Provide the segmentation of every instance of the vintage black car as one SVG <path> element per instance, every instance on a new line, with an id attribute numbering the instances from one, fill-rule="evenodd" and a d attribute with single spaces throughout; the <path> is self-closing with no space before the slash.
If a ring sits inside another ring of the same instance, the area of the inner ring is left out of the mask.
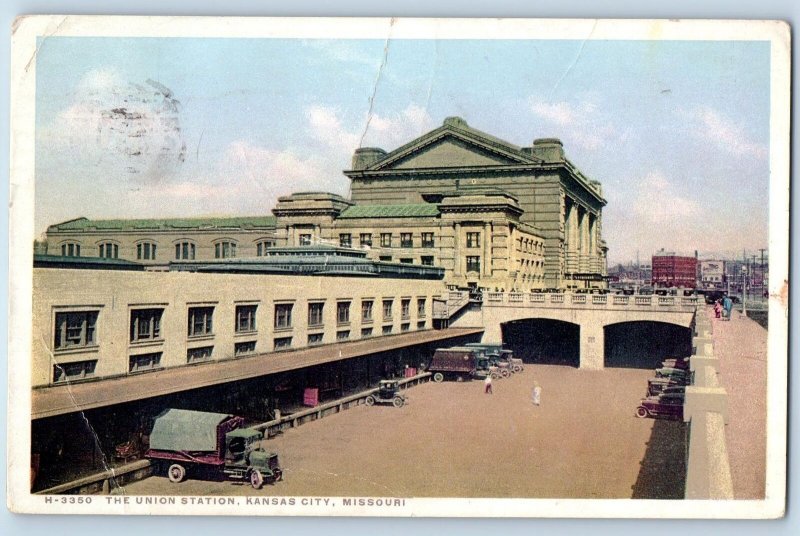
<path id="1" fill-rule="evenodd" d="M 683 415 L 684 395 L 677 393 L 665 393 L 659 395 L 646 397 L 642 399 L 636 411 L 636 416 L 640 418 L 653 417 L 657 417 L 678 420 L 683 420 Z"/>
<path id="2" fill-rule="evenodd" d="M 406 403 L 406 397 L 399 393 L 399 384 L 398 380 L 381 380 L 379 388 L 377 393 L 369 395 L 365 400 L 365 404 L 368 406 L 372 406 L 376 404 L 391 404 L 398 409 Z"/>

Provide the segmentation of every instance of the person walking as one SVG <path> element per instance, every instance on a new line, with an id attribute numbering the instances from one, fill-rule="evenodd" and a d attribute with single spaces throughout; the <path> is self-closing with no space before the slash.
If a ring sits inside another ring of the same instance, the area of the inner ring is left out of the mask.
<path id="1" fill-rule="evenodd" d="M 534 387 L 532 391 L 532 401 L 535 406 L 539 406 L 540 405 L 541 397 L 541 388 L 538 382 L 534 382 Z"/>
<path id="2" fill-rule="evenodd" d="M 723 317 L 727 320 L 730 321 L 731 316 L 731 312 L 733 303 L 730 297 L 726 295 L 723 299 L 722 306 L 725 312 Z"/>
<path id="3" fill-rule="evenodd" d="M 485 388 L 484 390 L 485 394 L 493 394 L 492 387 L 492 379 L 491 374 L 490 374 L 485 377 L 484 384 Z"/>
<path id="4" fill-rule="evenodd" d="M 720 302 L 720 299 L 717 299 L 714 304 L 714 308 L 715 318 L 719 320 L 721 316 L 722 306 Z"/>

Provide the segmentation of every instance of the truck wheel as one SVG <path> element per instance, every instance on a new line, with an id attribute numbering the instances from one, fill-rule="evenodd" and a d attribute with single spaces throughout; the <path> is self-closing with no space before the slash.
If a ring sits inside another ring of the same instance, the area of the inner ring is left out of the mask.
<path id="1" fill-rule="evenodd" d="M 491 378 L 494 379 L 500 379 L 500 375 L 496 372 L 492 372 L 491 374 Z"/>
<path id="2" fill-rule="evenodd" d="M 636 416 L 640 418 L 644 418 L 650 415 L 648 411 L 645 407 L 641 406 L 637 408 L 636 412 Z"/>
<path id="3" fill-rule="evenodd" d="M 433 381 L 437 383 L 441 383 L 444 379 L 444 377 L 442 373 L 438 372 L 433 375 Z"/>
<path id="4" fill-rule="evenodd" d="M 504 378 L 508 378 L 510 375 L 511 374 L 509 370 L 507 369 L 503 369 L 501 372 L 502 377 Z"/>
<path id="5" fill-rule="evenodd" d="M 375 404 L 375 400 L 374 396 L 370 395 L 365 400 L 365 404 L 368 406 L 372 406 Z"/>
<path id="6" fill-rule="evenodd" d="M 169 466 L 167 472 L 167 476 L 170 481 L 174 483 L 179 483 L 183 481 L 186 477 L 186 469 L 181 465 L 176 463 Z"/>
<path id="7" fill-rule="evenodd" d="M 249 478 L 251 485 L 254 489 L 261 489 L 264 482 L 264 478 L 261 472 L 257 469 L 253 469 L 250 474 Z"/>
<path id="8" fill-rule="evenodd" d="M 523 368 L 519 365 L 515 365 L 513 369 L 515 373 L 518 373 L 523 371 Z"/>
<path id="9" fill-rule="evenodd" d="M 397 408 L 401 408 L 404 404 L 404 400 L 402 397 L 396 396 L 393 400 L 393 406 Z"/>
<path id="10" fill-rule="evenodd" d="M 273 470 L 273 483 L 276 482 L 283 480 L 282 475 L 282 470 L 277 468 Z"/>

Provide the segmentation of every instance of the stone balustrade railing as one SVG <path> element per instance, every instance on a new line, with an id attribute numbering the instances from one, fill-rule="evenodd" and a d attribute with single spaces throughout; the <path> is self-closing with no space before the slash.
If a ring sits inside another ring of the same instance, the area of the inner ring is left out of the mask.
<path id="1" fill-rule="evenodd" d="M 549 306 L 564 307 L 612 308 L 623 307 L 628 307 L 636 309 L 653 308 L 693 308 L 703 303 L 700 298 L 687 296 L 631 295 L 556 293 L 549 293 L 493 292 L 485 292 L 482 297 L 482 302 L 487 305 L 500 305 L 545 307 Z"/>

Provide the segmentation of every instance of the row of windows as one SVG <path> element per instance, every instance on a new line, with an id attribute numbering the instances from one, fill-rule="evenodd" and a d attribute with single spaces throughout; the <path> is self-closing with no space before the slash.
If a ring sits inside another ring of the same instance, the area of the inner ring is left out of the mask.
<path id="1" fill-rule="evenodd" d="M 57 364 L 53 366 L 53 383 L 62 383 L 90 378 L 94 376 L 97 364 L 97 359 L 63 364 Z M 128 363 L 128 373 L 136 373 L 160 369 L 163 352 L 153 352 L 144 354 L 130 355 Z M 209 361 L 213 358 L 214 345 L 187 349 L 186 358 L 187 364 L 199 363 Z M 240 357 L 256 353 L 256 341 L 246 341 L 234 343 L 234 357 Z M 278 351 L 292 348 L 293 337 L 288 336 L 273 338 L 273 350 Z M 313 333 L 308 335 L 307 346 L 321 345 L 323 341 L 323 333 Z M 350 330 L 341 330 L 336 332 L 336 342 L 342 342 L 350 339 Z M 361 338 L 373 337 L 373 327 L 366 327 L 361 329 Z M 393 325 L 384 325 L 382 329 L 382 335 L 390 335 L 393 330 Z M 411 328 L 411 323 L 407 322 L 400 325 L 401 332 L 408 332 Z M 423 319 L 417 322 L 417 329 L 425 329 L 426 323 Z"/>
<path id="2" fill-rule="evenodd" d="M 430 232 L 422 232 L 420 246 L 423 248 L 435 248 L 434 233 Z M 401 248 L 410 248 L 414 247 L 412 233 L 400 233 L 400 242 L 399 244 Z M 383 248 L 393 248 L 392 233 L 380 233 L 380 246 Z M 352 247 L 352 235 L 349 233 L 339 233 L 339 243 L 341 247 Z M 360 246 L 373 246 L 373 235 L 370 233 L 360 233 L 359 238 Z M 311 242 L 311 235 L 300 235 L 300 245 L 309 245 Z"/>
<path id="3" fill-rule="evenodd" d="M 196 256 L 196 246 L 194 242 L 188 241 L 175 243 L 175 251 L 174 260 L 194 260 Z M 136 244 L 136 260 L 157 260 L 158 245 L 152 242 L 141 242 Z M 214 244 L 214 250 L 215 258 L 223 259 L 236 257 L 237 243 L 233 241 L 222 241 Z M 119 258 L 119 245 L 112 242 L 103 242 L 98 245 L 98 256 L 102 258 L 115 259 Z M 66 242 L 61 245 L 61 256 L 81 257 L 81 245 L 73 242 Z M 275 240 L 264 240 L 256 243 L 256 250 L 257 256 L 265 256 L 268 249 L 275 246 Z"/>
<path id="4" fill-rule="evenodd" d="M 544 248 L 543 242 L 538 241 L 533 239 L 528 239 L 520 237 L 517 241 L 518 243 L 518 247 L 521 251 L 532 252 L 543 252 Z"/>
<path id="5" fill-rule="evenodd" d="M 83 311 L 81 312 L 60 312 L 55 314 L 55 349 L 59 350 L 96 346 L 96 328 L 99 311 Z M 162 338 L 161 324 L 164 308 L 146 308 L 131 310 L 129 335 L 131 343 L 154 341 Z M 187 337 L 199 337 L 213 335 L 215 306 L 210 306 L 189 307 L 187 319 Z M 257 332 L 256 316 L 258 305 L 236 305 L 235 314 L 235 333 Z M 279 303 L 274 306 L 274 328 L 279 329 L 289 329 L 293 327 L 293 316 L 294 303 Z M 322 327 L 325 302 L 308 303 L 308 327 Z M 338 301 L 336 304 L 337 324 L 345 325 L 350 323 L 351 301 Z M 361 322 L 374 322 L 375 300 L 361 300 Z M 382 307 L 382 319 L 387 322 L 393 319 L 394 299 L 383 299 L 381 303 Z M 403 297 L 400 301 L 401 320 L 410 318 L 412 299 Z M 426 318 L 427 298 L 417 298 L 417 318 Z"/>
<path id="6" fill-rule="evenodd" d="M 420 256 L 420 264 L 423 266 L 434 266 L 434 256 Z M 390 255 L 380 255 L 379 260 L 383 262 L 392 262 L 394 258 Z M 413 258 L 398 258 L 399 262 L 405 264 L 413 264 L 414 260 Z"/>

